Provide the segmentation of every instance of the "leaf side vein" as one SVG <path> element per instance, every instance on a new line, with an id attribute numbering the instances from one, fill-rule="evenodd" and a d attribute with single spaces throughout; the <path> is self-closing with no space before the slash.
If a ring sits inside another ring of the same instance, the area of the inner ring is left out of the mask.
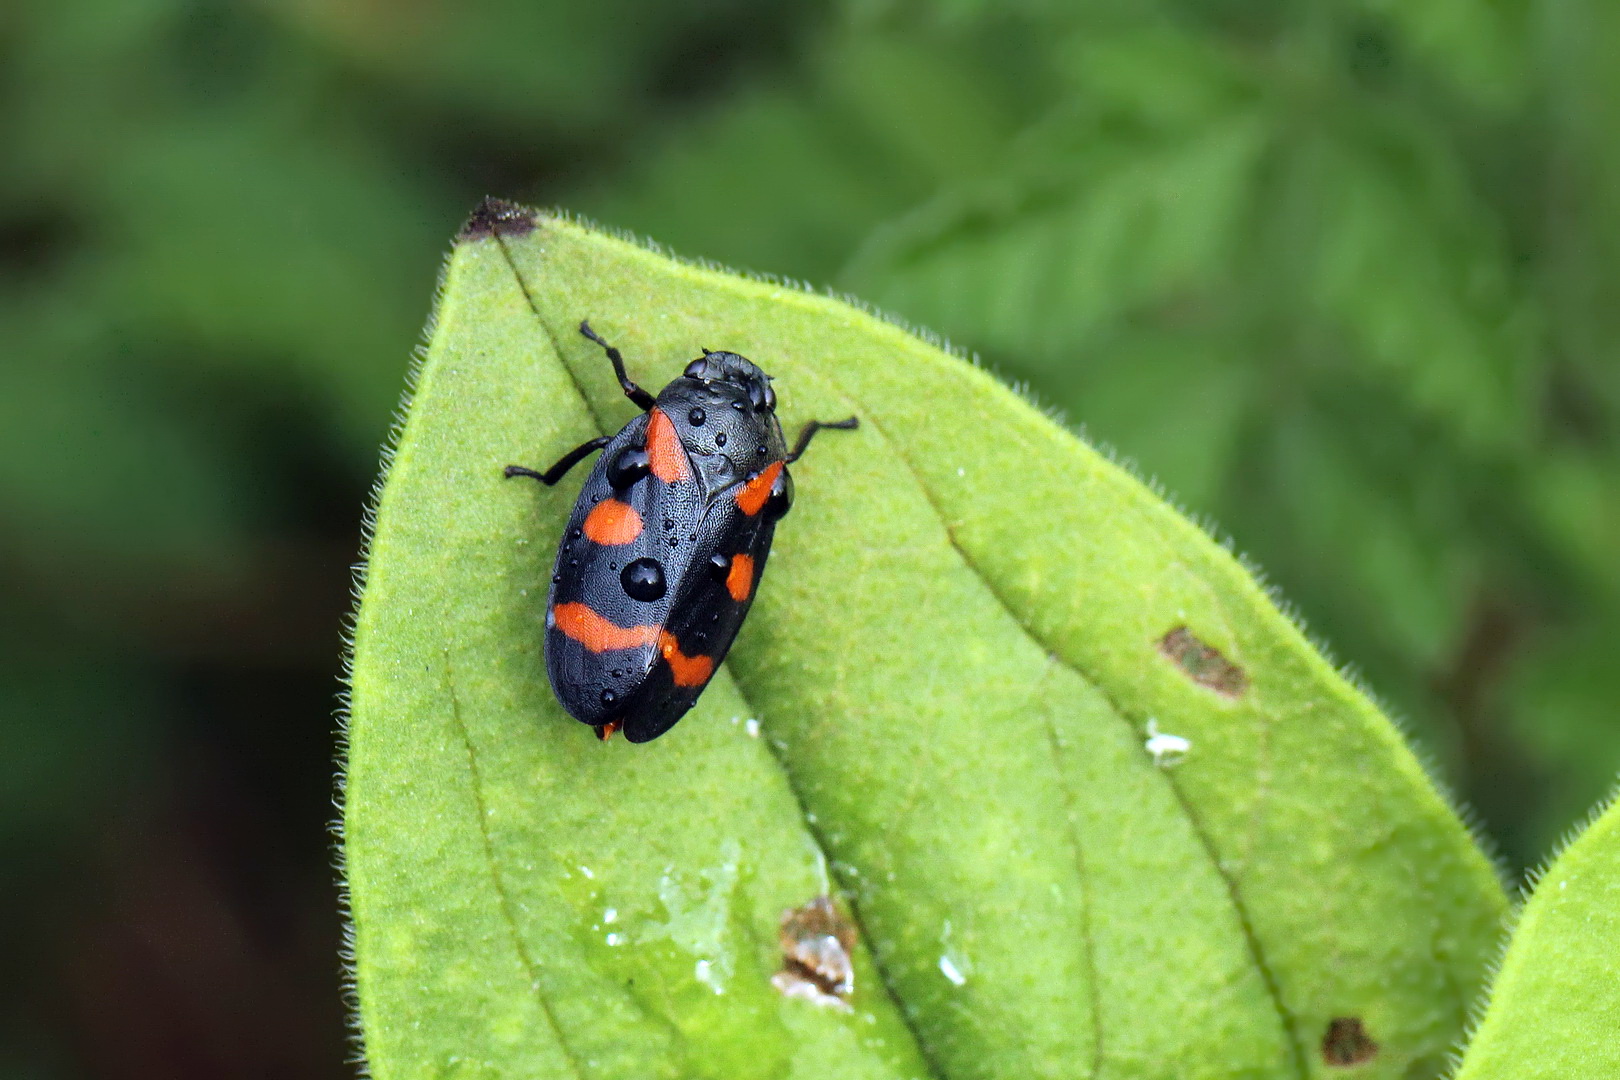
<path id="1" fill-rule="evenodd" d="M 462 714 L 449 647 L 444 646 L 446 688 L 450 697 L 452 716 L 466 753 L 479 830 L 485 857 L 503 921 L 530 986 L 559 1048 L 576 1080 L 584 1080 L 585 1075 L 578 1059 L 569 1046 L 560 1023 L 540 983 L 538 965 L 529 950 L 516 917 L 513 902 L 504 882 L 501 866 L 487 822 L 488 809 L 484 796 L 482 775 L 473 741 Z"/>
<path id="2" fill-rule="evenodd" d="M 1211 865 L 1224 884 L 1245 941 L 1246 948 L 1258 972 L 1287 1039 L 1295 1071 L 1302 1080 L 1308 1080 L 1310 1072 L 1297 1021 L 1282 999 L 1280 986 L 1266 958 L 1265 951 L 1255 931 L 1237 883 L 1222 864 L 1205 825 L 1178 784 L 1165 770 L 1155 770 L 1175 797 Z M 936 516 L 949 545 L 1018 628 L 1036 645 L 1093 687 L 1104 697 L 1113 713 L 1129 726 L 1128 714 L 1104 684 L 1037 634 L 976 564 L 957 539 L 954 528 L 903 447 L 885 432 L 883 426 L 868 415 L 861 419 L 903 465 Z M 814 368 L 813 373 L 853 408 L 857 401 L 834 378 Z"/>

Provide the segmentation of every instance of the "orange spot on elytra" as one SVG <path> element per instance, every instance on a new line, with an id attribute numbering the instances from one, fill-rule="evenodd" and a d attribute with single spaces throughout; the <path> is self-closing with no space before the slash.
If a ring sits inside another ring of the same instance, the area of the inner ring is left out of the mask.
<path id="1" fill-rule="evenodd" d="M 583 602 L 566 602 L 555 606 L 552 613 L 553 625 L 567 637 L 579 643 L 593 653 L 643 647 L 660 641 L 661 627 L 649 625 L 639 625 L 626 628 L 618 626 L 599 614 Z"/>
<path id="2" fill-rule="evenodd" d="M 739 603 L 747 600 L 752 591 L 754 570 L 754 560 L 750 555 L 739 554 L 733 557 L 725 582 L 727 590 L 733 599 Z"/>
<path id="3" fill-rule="evenodd" d="M 746 516 L 753 516 L 761 510 L 768 499 L 773 485 L 784 466 L 784 462 L 778 461 L 769 466 L 752 479 L 744 483 L 737 491 L 734 497 L 739 508 Z"/>
<path id="4" fill-rule="evenodd" d="M 663 630 L 658 637 L 662 656 L 672 669 L 675 685 L 683 687 L 701 686 L 709 680 L 713 673 L 714 663 L 712 658 L 704 655 L 688 656 L 682 653 L 675 635 Z"/>
<path id="5" fill-rule="evenodd" d="M 606 545 L 623 545 L 633 542 L 643 531 L 642 519 L 635 509 L 628 504 L 616 499 L 607 499 L 593 507 L 583 523 L 582 528 L 585 536 L 595 543 Z"/>
<path id="6" fill-rule="evenodd" d="M 671 420 L 663 411 L 655 408 L 651 410 L 647 433 L 647 449 L 649 469 L 657 477 L 667 483 L 674 483 L 687 478 L 686 455 Z"/>

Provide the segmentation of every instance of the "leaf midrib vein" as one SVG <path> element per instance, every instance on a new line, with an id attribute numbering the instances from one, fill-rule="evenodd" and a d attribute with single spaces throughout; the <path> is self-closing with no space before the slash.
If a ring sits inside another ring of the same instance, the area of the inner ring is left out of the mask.
<path id="1" fill-rule="evenodd" d="M 1259 974 L 1288 1043 L 1296 1073 L 1303 1080 L 1308 1080 L 1310 1073 L 1296 1020 L 1283 1001 L 1279 984 L 1255 930 L 1237 883 L 1222 863 L 1209 832 L 1184 791 L 1167 772 L 1156 770 L 1175 798 L 1211 866 L 1224 885 L 1251 960 Z M 905 468 L 932 511 L 948 543 L 966 567 L 1029 640 L 1099 692 L 1122 723 L 1131 726 L 1127 711 L 1111 694 L 1105 684 L 1054 645 L 1043 640 L 963 548 L 952 525 L 902 445 L 885 432 L 882 425 L 868 415 L 861 418 Z M 503 236 L 494 237 L 526 303 L 553 346 L 554 352 L 600 432 L 607 432 L 602 419 L 567 362 Z M 854 407 L 858 400 L 831 376 L 815 368 L 805 369 L 830 387 L 847 404 Z M 772 754 L 794 794 L 802 819 L 805 811 L 800 794 L 793 782 L 793 775 L 772 750 Z M 912 1028 L 920 1052 L 938 1075 L 924 1042 Z M 899 1006 L 895 991 L 881 964 L 877 964 L 887 991 Z M 826 856 L 825 846 L 808 819 L 805 824 Z M 899 1009 L 903 1020 L 911 1028 L 903 1009 Z"/>
<path id="2" fill-rule="evenodd" d="M 861 940 L 873 944 L 869 951 L 882 984 L 896 1014 L 910 1035 L 933 1080 L 945 1080 L 945 1075 L 900 1000 L 890 975 L 878 954 L 874 940 L 867 931 L 853 892 L 840 880 L 840 885 Z M 503 238 L 497 235 L 495 239 L 528 307 L 550 342 L 556 357 L 592 418 L 597 430 L 604 434 L 610 433 L 571 368 Z M 825 842 L 808 818 L 800 791 L 794 783 L 791 771 L 765 739 L 769 754 L 783 776 L 785 786 L 791 794 L 802 825 L 817 846 L 822 861 L 837 877 L 837 861 L 831 858 Z M 492 873 L 503 900 L 503 909 L 525 965 L 532 967 L 514 918 L 505 903 L 505 891 L 499 880 L 498 864 L 482 817 L 480 824 Z M 474 782 L 481 814 L 483 805 L 480 781 L 474 764 Z M 732 680 L 740 697 L 752 708 L 739 680 L 733 675 Z M 558 1030 L 555 1018 L 541 994 L 543 1004 L 554 1030 Z M 579 1077 L 577 1063 L 570 1054 L 570 1061 Z M 473 760 L 472 746 L 468 740 L 469 762 Z M 466 728 L 462 725 L 463 738 L 467 737 Z"/>

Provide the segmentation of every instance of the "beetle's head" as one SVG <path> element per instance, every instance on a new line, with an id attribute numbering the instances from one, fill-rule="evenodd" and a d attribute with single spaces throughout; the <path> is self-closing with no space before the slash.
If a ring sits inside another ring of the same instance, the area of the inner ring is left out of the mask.
<path id="1" fill-rule="evenodd" d="M 771 378 L 752 362 L 738 354 L 725 351 L 713 351 L 705 349 L 704 356 L 689 363 L 684 372 L 684 376 L 708 384 L 728 384 L 742 394 L 754 411 L 774 411 L 776 396 L 771 384 Z"/>

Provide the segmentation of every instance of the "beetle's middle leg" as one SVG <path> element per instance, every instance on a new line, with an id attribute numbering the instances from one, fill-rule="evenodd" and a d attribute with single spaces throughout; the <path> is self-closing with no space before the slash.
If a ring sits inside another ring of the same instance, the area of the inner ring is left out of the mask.
<path id="1" fill-rule="evenodd" d="M 517 465 L 506 466 L 504 472 L 506 478 L 521 476 L 531 477 L 551 487 L 561 480 L 572 467 L 591 454 L 608 444 L 612 437 L 604 435 L 591 439 L 570 451 L 547 470 L 540 472 Z"/>

